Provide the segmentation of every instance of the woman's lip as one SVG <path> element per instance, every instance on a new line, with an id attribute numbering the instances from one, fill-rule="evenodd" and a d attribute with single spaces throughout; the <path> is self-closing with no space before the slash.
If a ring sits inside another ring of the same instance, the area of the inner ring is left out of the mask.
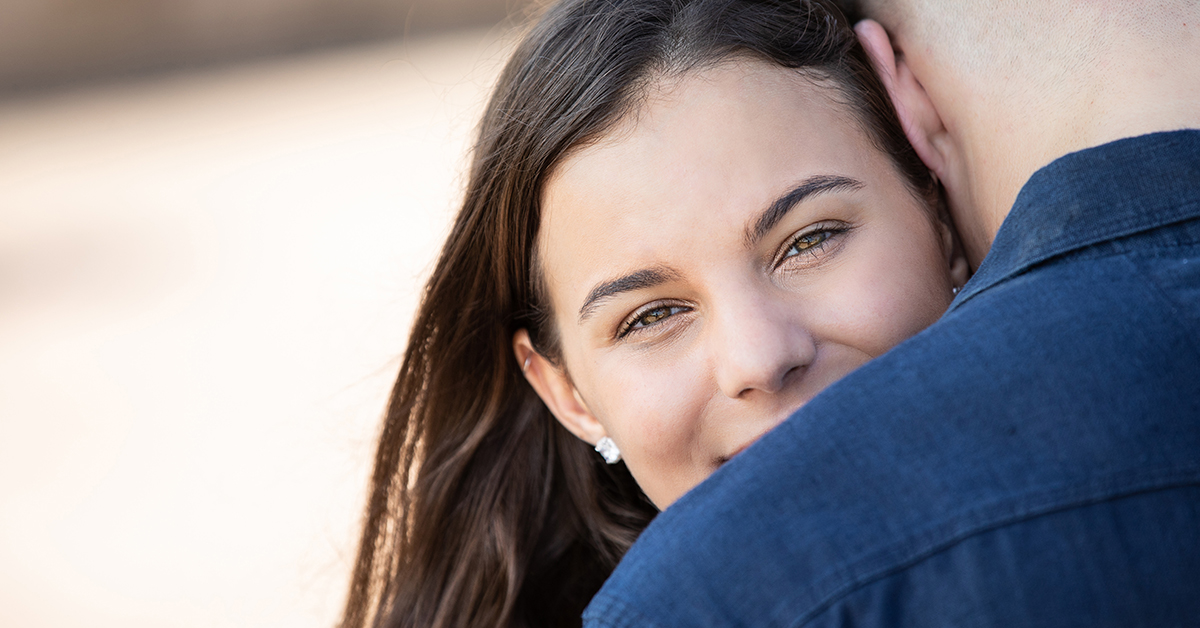
<path id="1" fill-rule="evenodd" d="M 757 440 L 757 437 L 755 439 L 744 444 L 739 447 L 731 453 L 726 456 L 722 456 L 718 458 L 718 463 L 719 465 L 723 464 L 742 452 L 743 451 Z"/>
<path id="2" fill-rule="evenodd" d="M 757 438 L 744 444 L 738 448 L 727 457 L 731 458 L 739 454 L 756 441 L 758 440 Z"/>
<path id="3" fill-rule="evenodd" d="M 718 465 L 723 464 L 739 454 L 762 437 L 767 432 L 765 432 L 746 442 L 727 455 L 718 458 Z M 777 422 L 771 429 L 773 429 L 797 411 L 797 410 L 805 404 L 801 403 L 796 408 L 784 415 L 784 418 Z"/>

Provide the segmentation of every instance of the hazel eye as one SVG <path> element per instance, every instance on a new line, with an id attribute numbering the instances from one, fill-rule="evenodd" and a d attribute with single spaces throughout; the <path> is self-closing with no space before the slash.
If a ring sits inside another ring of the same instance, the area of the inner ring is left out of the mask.
<path id="1" fill-rule="evenodd" d="M 621 327 L 618 334 L 619 337 L 624 337 L 630 333 L 657 325 L 666 319 L 687 310 L 685 306 L 658 304 L 638 311 L 631 315 Z"/>
<path id="2" fill-rule="evenodd" d="M 656 323 L 670 315 L 673 308 L 665 307 L 657 307 L 647 312 L 634 321 L 635 326 L 647 326 Z"/>
<path id="3" fill-rule="evenodd" d="M 814 263 L 821 257 L 833 251 L 827 251 L 827 245 L 832 244 L 831 240 L 835 240 L 850 230 L 851 226 L 840 223 L 830 224 L 826 223 L 798 234 L 787 244 L 775 263 L 776 267 L 793 260 L 803 255 L 812 257 Z"/>
<path id="4" fill-rule="evenodd" d="M 820 246 L 832 236 L 832 232 L 828 230 L 824 230 L 815 233 L 811 232 L 800 236 L 792 242 L 787 253 L 791 253 L 794 251 L 797 253 L 803 253 Z"/>

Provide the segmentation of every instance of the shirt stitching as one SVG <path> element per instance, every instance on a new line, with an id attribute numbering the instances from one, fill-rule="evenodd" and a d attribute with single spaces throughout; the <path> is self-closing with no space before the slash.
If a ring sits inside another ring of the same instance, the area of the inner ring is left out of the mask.
<path id="1" fill-rule="evenodd" d="M 1108 501 L 1114 501 L 1142 493 L 1200 484 L 1200 465 L 1181 468 L 1163 469 L 1148 473 L 1144 471 L 1108 476 L 1104 482 L 1089 485 L 1085 491 L 1071 486 L 1039 492 L 1034 499 L 1041 504 L 1013 509 L 1012 499 L 975 508 L 954 518 L 926 528 L 884 548 L 846 563 L 844 567 L 817 579 L 813 589 L 822 589 L 827 582 L 843 580 L 843 584 L 832 589 L 789 625 L 795 628 L 800 628 L 842 599 L 874 582 L 905 570 L 972 537 L 1039 517 Z M 966 520 L 977 520 L 959 530 L 952 530 Z M 863 569 L 862 564 L 873 562 L 882 565 Z M 1031 496 L 1027 493 L 1019 496 L 1027 501 Z"/>

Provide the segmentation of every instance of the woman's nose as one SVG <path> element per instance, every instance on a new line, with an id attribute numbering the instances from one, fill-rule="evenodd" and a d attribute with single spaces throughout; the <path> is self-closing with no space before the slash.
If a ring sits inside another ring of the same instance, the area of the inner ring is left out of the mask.
<path id="1" fill-rule="evenodd" d="M 816 342 L 811 332 L 804 324 L 798 312 L 789 311 L 778 303 L 746 308 L 723 316 L 717 321 L 714 340 L 717 350 L 714 356 L 717 382 L 722 392 L 730 398 L 739 399 L 751 396 L 756 392 L 771 394 L 779 392 L 806 369 L 816 357 Z"/>

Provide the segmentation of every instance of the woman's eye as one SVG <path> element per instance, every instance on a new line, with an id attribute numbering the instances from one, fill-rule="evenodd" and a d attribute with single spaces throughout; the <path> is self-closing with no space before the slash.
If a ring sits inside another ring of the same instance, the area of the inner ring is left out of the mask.
<path id="1" fill-rule="evenodd" d="M 669 305 L 657 305 L 639 311 L 629 317 L 621 327 L 618 334 L 619 337 L 624 337 L 632 332 L 653 326 L 670 317 L 686 310 L 686 307 Z"/>
<path id="2" fill-rule="evenodd" d="M 819 246 L 827 240 L 831 235 L 831 231 L 820 231 L 820 232 L 804 234 L 794 240 L 788 252 L 802 253 Z"/>
<path id="3" fill-rule="evenodd" d="M 805 254 L 815 256 L 820 255 L 826 248 L 826 244 L 832 239 L 848 231 L 849 227 L 842 227 L 825 226 L 807 231 L 793 238 L 779 258 L 776 266 L 780 265 L 790 259 Z"/>

